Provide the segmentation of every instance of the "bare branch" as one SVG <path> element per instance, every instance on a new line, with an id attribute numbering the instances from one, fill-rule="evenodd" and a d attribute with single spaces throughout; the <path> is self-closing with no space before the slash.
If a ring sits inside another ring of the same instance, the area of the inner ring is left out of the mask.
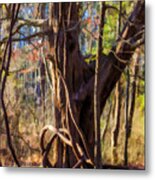
<path id="1" fill-rule="evenodd" d="M 29 40 L 37 37 L 41 37 L 47 35 L 49 35 L 47 34 L 51 31 L 41 31 L 39 32 L 38 32 L 34 34 L 27 36 L 26 36 L 22 38 L 12 38 L 12 42 L 24 41 L 28 41 Z M 0 45 L 6 43 L 6 42 L 8 38 L 9 37 L 7 37 L 3 38 L 0 42 Z"/>

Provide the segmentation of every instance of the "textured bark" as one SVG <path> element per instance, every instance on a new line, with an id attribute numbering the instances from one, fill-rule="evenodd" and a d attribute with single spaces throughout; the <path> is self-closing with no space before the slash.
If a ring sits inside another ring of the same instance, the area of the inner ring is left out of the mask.
<path id="1" fill-rule="evenodd" d="M 76 118 L 76 124 L 79 125 L 78 118 L 79 117 L 78 106 L 76 106 L 76 102 L 72 100 L 72 98 L 76 92 L 80 87 L 80 86 L 83 81 L 83 66 L 81 61 L 80 63 L 80 57 L 78 41 L 78 28 L 72 31 L 67 31 L 78 23 L 78 7 L 76 3 L 51 3 L 50 9 L 51 15 L 50 17 L 51 21 L 50 28 L 51 26 L 51 32 L 49 37 L 51 53 L 52 63 L 52 75 L 53 91 L 55 106 L 55 128 L 68 128 L 72 137 L 72 141 L 75 146 L 75 142 L 79 142 L 79 136 L 75 127 L 71 120 L 71 115 L 67 106 L 65 90 L 59 72 L 61 73 L 66 84 L 69 95 L 69 99 L 71 102 L 71 106 L 73 113 Z M 55 145 L 55 149 L 54 154 L 55 157 L 54 162 L 54 167 L 72 167 L 76 163 L 76 159 L 71 149 L 67 147 L 58 140 Z"/>

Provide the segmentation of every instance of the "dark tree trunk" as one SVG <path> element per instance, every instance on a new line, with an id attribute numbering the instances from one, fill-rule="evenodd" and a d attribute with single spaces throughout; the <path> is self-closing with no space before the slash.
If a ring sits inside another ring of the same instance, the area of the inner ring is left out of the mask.
<path id="1" fill-rule="evenodd" d="M 129 122 L 128 118 L 129 106 L 129 99 L 130 93 L 129 95 L 130 91 L 129 93 L 130 83 L 130 73 L 129 68 L 128 66 L 127 73 L 126 92 L 125 108 L 125 140 L 124 155 L 124 166 L 127 166 L 128 164 L 128 139 L 129 141 L 128 136 Z"/>
<path id="2" fill-rule="evenodd" d="M 99 31 L 100 36 L 98 42 L 98 49 L 95 68 L 94 92 L 94 126 L 94 137 L 95 141 L 94 148 L 94 157 L 95 167 L 97 168 L 101 168 L 101 150 L 100 133 L 100 110 L 100 98 L 98 89 L 99 85 L 99 75 L 101 63 L 101 59 L 103 50 L 103 44 L 102 40 L 103 36 L 103 32 L 105 17 L 105 13 L 106 9 L 105 2 L 103 2 L 101 8 L 101 14 L 100 18 L 101 22 L 100 24 Z"/>
<path id="3" fill-rule="evenodd" d="M 79 90 L 81 85 L 84 84 L 83 73 L 86 65 L 83 66 L 79 49 L 78 38 L 79 33 L 78 28 L 74 29 L 74 28 L 78 23 L 78 5 L 75 3 L 51 3 L 50 8 L 51 15 L 50 16 L 51 22 L 50 26 L 51 28 L 51 32 L 49 36 L 50 47 L 51 51 L 51 55 L 50 59 L 52 62 L 52 77 L 53 91 L 55 107 L 55 127 L 59 129 L 60 128 L 64 128 L 68 129 L 71 136 L 71 141 L 76 147 L 75 142 L 79 143 L 79 136 L 74 124 L 71 119 L 72 119 L 72 115 L 69 111 L 68 104 L 66 103 L 70 103 L 72 111 L 74 115 L 74 119 L 76 122 L 77 126 L 79 126 L 79 112 L 77 104 L 79 102 L 73 101 L 73 98 L 78 90 Z M 53 165 L 56 167 L 72 167 L 76 163 L 76 159 L 72 149 L 67 147 L 58 140 L 55 144 L 54 158 Z M 64 85 L 62 81 L 62 77 L 67 87 L 67 91 L 69 94 L 69 99 L 66 99 L 66 93 Z M 69 100 L 71 102 L 66 102 Z"/>

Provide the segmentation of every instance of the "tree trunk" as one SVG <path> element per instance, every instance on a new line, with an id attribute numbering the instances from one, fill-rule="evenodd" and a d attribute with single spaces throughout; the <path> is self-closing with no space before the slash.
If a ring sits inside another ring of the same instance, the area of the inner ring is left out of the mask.
<path id="1" fill-rule="evenodd" d="M 78 27 L 74 31 L 74 26 L 78 25 L 78 5 L 75 3 L 51 3 L 50 8 L 51 16 L 50 14 L 51 23 L 50 21 L 51 32 L 49 38 L 51 53 L 50 59 L 52 62 L 52 76 L 53 92 L 55 107 L 55 117 L 54 122 L 57 129 L 61 128 L 65 128 L 69 131 L 72 143 L 76 146 L 76 143 L 80 142 L 78 131 L 73 122 L 73 118 L 77 126 L 79 126 L 79 112 L 77 104 L 79 102 L 73 101 L 73 98 L 80 87 L 84 82 L 83 75 L 83 69 L 84 67 L 82 63 L 79 49 L 78 38 Z M 53 156 L 55 157 L 53 161 L 54 167 L 72 167 L 76 162 L 76 158 L 72 148 L 67 147 L 62 142 L 61 144 L 59 139 L 54 146 L 55 151 Z M 70 93 L 68 99 L 66 99 L 66 93 Z M 66 92 L 62 78 L 67 88 L 67 92 Z M 71 117 L 73 112 L 74 117 Z M 71 109 L 72 113 L 68 111 Z"/>
<path id="2" fill-rule="evenodd" d="M 128 118 L 129 106 L 129 98 L 130 94 L 129 90 L 130 86 L 130 73 L 129 68 L 128 66 L 127 73 L 126 92 L 125 108 L 125 140 L 124 155 L 124 166 L 127 166 L 128 164 L 128 139 L 129 141 L 128 136 L 129 122 Z"/>
<path id="3" fill-rule="evenodd" d="M 136 91 L 136 81 L 138 73 L 139 54 L 139 49 L 137 49 L 136 54 L 136 56 L 134 66 L 133 74 L 134 78 L 133 76 L 132 89 L 131 96 L 130 109 L 129 106 L 129 99 L 130 95 L 129 93 L 130 79 L 129 71 L 128 74 L 127 86 L 126 105 L 126 115 L 125 119 L 126 117 L 125 128 L 126 132 L 125 136 L 125 140 L 124 157 L 124 165 L 127 166 L 128 164 L 128 149 L 129 139 L 131 135 L 131 134 L 133 119 L 135 105 Z"/>
<path id="4" fill-rule="evenodd" d="M 100 21 L 101 21 L 99 29 L 100 36 L 98 42 L 98 51 L 96 61 L 95 72 L 94 89 L 94 136 L 95 140 L 94 149 L 94 160 L 96 168 L 100 168 L 101 166 L 101 150 L 100 133 L 100 100 L 98 88 L 99 86 L 99 76 L 101 61 L 100 63 L 101 59 L 103 50 L 103 44 L 102 40 L 103 36 L 103 32 L 105 16 L 105 10 L 106 10 L 105 6 L 105 2 L 103 2 L 101 6 L 101 12 Z"/>
<path id="5" fill-rule="evenodd" d="M 120 127 L 121 110 L 122 97 L 122 93 L 123 93 L 122 89 L 121 78 L 116 85 L 116 98 L 115 96 L 116 102 L 115 111 L 115 115 L 114 120 L 115 118 L 115 124 L 112 136 L 112 162 L 115 163 L 117 162 L 117 152 L 116 150 L 118 142 L 118 139 Z M 118 26 L 118 37 L 120 36 L 121 30 L 121 22 L 122 6 L 122 2 L 120 1 L 119 5 L 119 9 Z"/>
<path id="6" fill-rule="evenodd" d="M 132 87 L 131 94 L 131 101 L 130 105 L 129 118 L 129 127 L 128 134 L 128 138 L 130 138 L 131 134 L 132 127 L 133 121 L 134 112 L 136 99 L 136 93 L 137 87 L 136 83 L 139 70 L 140 52 L 139 48 L 137 48 L 136 51 L 136 56 L 134 60 L 135 60 L 134 66 L 133 69 L 133 77 L 134 75 L 133 79 L 131 87 Z"/>

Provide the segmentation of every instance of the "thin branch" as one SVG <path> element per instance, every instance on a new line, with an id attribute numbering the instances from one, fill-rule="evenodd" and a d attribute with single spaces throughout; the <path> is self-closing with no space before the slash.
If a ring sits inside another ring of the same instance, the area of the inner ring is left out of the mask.
<path id="1" fill-rule="evenodd" d="M 26 19 L 19 17 L 16 22 L 17 22 L 19 26 L 26 26 L 24 25 L 31 26 L 40 27 L 48 24 L 48 19 L 32 19 L 28 18 Z M 0 21 L 7 21 L 12 19 L 9 17 L 2 17 L 4 18 L 0 18 Z"/>
<path id="2" fill-rule="evenodd" d="M 49 34 L 50 31 L 48 30 L 46 31 L 41 31 L 28 36 L 26 36 L 22 38 L 12 38 L 12 42 L 25 41 L 27 41 L 36 37 L 41 37 Z M 8 38 L 9 37 L 7 37 L 3 38 L 0 42 L 0 45 L 6 43 Z"/>

